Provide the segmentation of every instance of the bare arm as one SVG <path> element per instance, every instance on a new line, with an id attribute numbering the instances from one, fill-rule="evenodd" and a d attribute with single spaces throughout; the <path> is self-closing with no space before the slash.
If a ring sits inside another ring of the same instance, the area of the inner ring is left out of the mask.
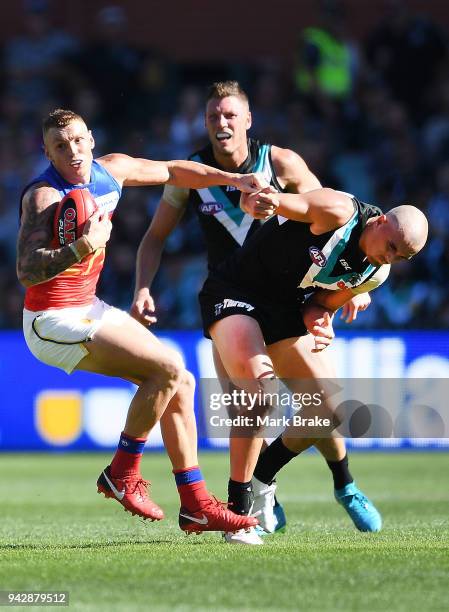
<path id="1" fill-rule="evenodd" d="M 335 312 L 355 296 L 350 288 L 346 288 L 337 291 L 333 291 L 324 289 L 317 290 L 313 295 L 311 302 L 329 310 L 330 311 Z"/>
<path id="2" fill-rule="evenodd" d="M 59 200 L 59 195 L 57 191 L 49 186 L 41 185 L 30 189 L 24 196 L 21 223 L 17 244 L 17 275 L 20 282 L 26 287 L 46 282 L 79 261 L 73 250 L 68 246 L 54 249 L 50 248 L 53 236 L 53 221 L 56 205 Z M 106 215 L 100 220 L 100 213 L 96 212 L 86 224 L 83 235 L 73 243 L 81 259 L 97 249 L 105 246 L 110 233 L 110 222 Z"/>
<path id="3" fill-rule="evenodd" d="M 136 266 L 136 278 L 134 296 L 131 311 L 132 316 L 146 325 L 156 322 L 156 318 L 154 314 L 155 308 L 150 289 L 155 276 L 159 268 L 162 252 L 167 238 L 181 219 L 185 209 L 174 207 L 162 198 L 151 223 L 138 248 Z"/>
<path id="4" fill-rule="evenodd" d="M 215 185 L 231 185 L 243 191 L 251 192 L 261 188 L 258 177 L 252 174 L 242 175 L 235 173 L 229 173 L 206 165 L 191 161 L 179 160 L 166 162 L 135 158 L 121 154 L 109 154 L 97 160 L 124 186 L 141 186 L 161 184 L 168 184 L 180 187 L 187 187 L 195 189 L 206 188 Z"/>
<path id="5" fill-rule="evenodd" d="M 277 179 L 281 187 L 289 193 L 304 193 L 321 188 L 320 180 L 312 173 L 303 159 L 298 154 L 291 150 L 278 147 L 272 146 L 271 151 L 272 159 Z"/>
<path id="6" fill-rule="evenodd" d="M 253 216 L 261 215 L 264 208 L 273 214 L 273 209 L 279 215 L 292 220 L 310 224 L 310 231 L 314 234 L 318 235 L 342 226 L 349 220 L 354 212 L 354 206 L 350 197 L 345 194 L 329 188 L 323 188 L 300 194 L 272 193 L 270 189 L 251 194 L 242 194 L 240 201 L 241 208 Z"/>
<path id="7" fill-rule="evenodd" d="M 136 292 L 143 287 L 150 287 L 159 266 L 161 256 L 166 240 L 177 225 L 184 213 L 184 209 L 175 208 L 163 199 L 160 202 L 152 221 L 139 246 L 137 254 L 136 271 L 136 283 L 135 288 Z"/>
<path id="8" fill-rule="evenodd" d="M 17 275 L 20 282 L 27 287 L 47 281 L 77 262 L 77 257 L 69 246 L 56 249 L 49 248 L 53 237 L 53 221 L 56 205 L 60 198 L 57 191 L 47 186 L 41 186 L 30 190 L 23 197 L 23 209 L 17 245 Z M 88 247 L 80 238 L 76 243 L 76 247 L 81 254 Z"/>

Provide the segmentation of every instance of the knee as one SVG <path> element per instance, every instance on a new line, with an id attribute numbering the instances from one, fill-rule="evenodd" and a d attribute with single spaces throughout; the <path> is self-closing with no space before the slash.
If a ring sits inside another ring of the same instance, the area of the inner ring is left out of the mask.
<path id="1" fill-rule="evenodd" d="M 195 378 L 191 372 L 187 370 L 184 369 L 182 376 L 181 382 L 180 384 L 185 392 L 193 396 L 195 390 L 196 384 Z"/>
<path id="2" fill-rule="evenodd" d="M 157 374 L 157 377 L 161 385 L 165 387 L 171 387 L 175 390 L 183 383 L 185 376 L 185 366 L 181 356 L 175 351 L 170 349 L 165 351 L 164 358 L 160 361 Z"/>
<path id="3" fill-rule="evenodd" d="M 275 377 L 273 365 L 268 357 L 264 359 L 255 358 L 257 359 L 236 359 L 233 364 L 233 378 L 239 378 L 245 380 L 261 380 L 267 378 Z"/>
<path id="4" fill-rule="evenodd" d="M 188 370 L 184 370 L 182 374 L 181 380 L 177 389 L 174 398 L 177 400 L 172 404 L 172 409 L 178 412 L 186 414 L 193 414 L 194 397 L 195 387 L 195 378 Z"/>
<path id="5" fill-rule="evenodd" d="M 193 405 L 193 400 L 195 389 L 195 379 L 192 373 L 185 369 L 184 369 L 180 376 L 180 378 L 177 390 L 177 394 L 179 398 L 185 401 L 189 401 Z"/>
<path id="6" fill-rule="evenodd" d="M 257 370 L 249 370 L 242 376 L 238 378 L 233 378 L 231 382 L 231 387 L 234 388 L 241 389 L 244 393 L 255 394 L 259 395 L 261 397 L 278 391 L 279 387 L 279 380 L 271 368 L 267 367 L 263 373 L 258 375 Z"/>

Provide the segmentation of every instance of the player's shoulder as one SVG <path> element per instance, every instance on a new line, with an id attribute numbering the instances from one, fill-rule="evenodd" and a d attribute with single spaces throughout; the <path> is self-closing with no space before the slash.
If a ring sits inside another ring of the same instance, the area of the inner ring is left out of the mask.
<path id="1" fill-rule="evenodd" d="M 271 145 L 271 157 L 274 168 L 278 176 L 301 176 L 308 168 L 306 163 L 300 155 L 294 151 L 288 148 L 283 148 L 275 145 Z"/>
<path id="2" fill-rule="evenodd" d="M 354 201 L 349 195 L 330 188 L 319 188 L 301 195 L 308 203 L 310 217 L 312 220 L 313 233 L 323 233 L 344 225 L 352 219 L 357 213 L 357 208 Z"/>
<path id="3" fill-rule="evenodd" d="M 37 210 L 46 208 L 51 205 L 60 200 L 59 192 L 48 183 L 44 181 L 39 181 L 41 182 L 34 183 L 29 187 L 27 188 L 22 197 L 22 205 L 25 209 L 30 208 Z"/>
<path id="4" fill-rule="evenodd" d="M 273 161 L 286 165 L 301 163 L 305 163 L 302 157 L 297 153 L 291 149 L 277 146 L 272 144 L 271 147 L 271 154 Z"/>
<path id="5" fill-rule="evenodd" d="M 113 173 L 114 170 L 120 169 L 129 162 L 132 158 L 128 155 L 121 153 L 109 153 L 97 158 L 93 161 L 100 165 L 101 167 L 106 169 L 110 172 Z"/>

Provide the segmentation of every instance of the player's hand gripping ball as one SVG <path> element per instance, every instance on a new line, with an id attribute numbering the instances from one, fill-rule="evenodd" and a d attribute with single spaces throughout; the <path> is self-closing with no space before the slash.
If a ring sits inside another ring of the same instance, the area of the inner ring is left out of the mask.
<path id="1" fill-rule="evenodd" d="M 97 205 L 91 193 L 86 189 L 73 189 L 58 203 L 54 218 L 54 240 L 55 246 L 59 247 L 67 245 L 79 238 L 83 233 L 84 227 L 86 222 L 89 218 L 97 209 Z"/>

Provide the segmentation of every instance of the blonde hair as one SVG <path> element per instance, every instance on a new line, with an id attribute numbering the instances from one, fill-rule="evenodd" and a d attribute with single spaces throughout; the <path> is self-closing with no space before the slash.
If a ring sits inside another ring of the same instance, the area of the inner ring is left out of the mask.
<path id="1" fill-rule="evenodd" d="M 247 94 L 241 87 L 237 81 L 229 80 L 228 81 L 216 82 L 212 84 L 209 88 L 207 97 L 207 101 L 214 99 L 221 99 L 229 96 L 233 96 L 238 97 L 243 100 L 249 105 L 249 100 Z"/>
<path id="2" fill-rule="evenodd" d="M 73 121 L 77 120 L 85 123 L 83 118 L 72 110 L 58 108 L 49 113 L 42 123 L 42 127 L 43 137 L 52 128 L 60 129 L 66 127 Z"/>

